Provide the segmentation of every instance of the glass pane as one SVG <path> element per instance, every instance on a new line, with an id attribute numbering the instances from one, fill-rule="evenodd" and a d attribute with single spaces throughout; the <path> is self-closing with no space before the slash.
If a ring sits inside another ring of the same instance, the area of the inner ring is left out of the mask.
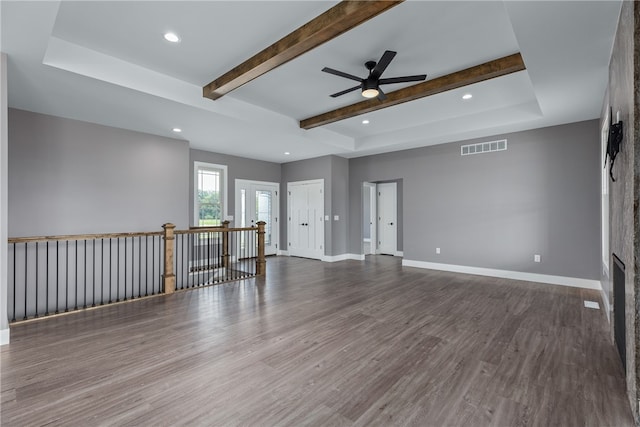
<path id="1" fill-rule="evenodd" d="M 271 191 L 260 190 L 256 192 L 256 211 L 255 213 L 256 217 L 256 221 L 262 221 L 266 222 L 265 231 L 265 245 L 270 246 L 271 244 L 271 222 L 272 200 L 272 195 Z"/>
<path id="2" fill-rule="evenodd" d="M 221 225 L 220 212 L 219 206 L 209 205 L 202 205 L 201 203 L 199 214 L 199 226 L 217 226 Z"/>
<path id="3" fill-rule="evenodd" d="M 241 189 L 240 194 L 240 210 L 241 208 L 240 217 L 240 227 L 246 227 L 246 215 L 247 217 L 246 210 L 246 191 L 245 189 Z"/>
<path id="4" fill-rule="evenodd" d="M 199 169 L 198 172 L 198 194 L 199 216 L 199 226 L 214 226 L 221 225 L 222 218 L 221 211 L 221 175 L 219 171 Z"/>

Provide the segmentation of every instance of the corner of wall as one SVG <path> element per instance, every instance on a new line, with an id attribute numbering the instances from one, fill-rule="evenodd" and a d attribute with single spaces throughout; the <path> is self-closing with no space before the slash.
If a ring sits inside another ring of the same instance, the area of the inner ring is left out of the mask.
<path id="1" fill-rule="evenodd" d="M 7 55 L 0 52 L 0 343 L 4 344 L 9 342 L 9 332 L 7 306 L 6 302 L 8 299 L 8 271 L 7 267 L 8 253 L 7 241 L 8 235 L 8 109 L 7 86 Z"/>

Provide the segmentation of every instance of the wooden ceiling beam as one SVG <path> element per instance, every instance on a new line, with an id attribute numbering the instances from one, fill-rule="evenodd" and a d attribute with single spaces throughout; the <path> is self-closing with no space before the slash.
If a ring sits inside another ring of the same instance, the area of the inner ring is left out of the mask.
<path id="1" fill-rule="evenodd" d="M 386 94 L 386 100 L 381 101 L 376 98 L 369 99 L 312 117 L 300 121 L 300 128 L 309 129 L 385 108 L 432 95 L 480 82 L 527 69 L 526 68 L 520 53 L 511 55 L 488 62 L 460 71 L 397 90 Z"/>
<path id="2" fill-rule="evenodd" d="M 345 0 L 315 18 L 234 68 L 203 87 L 203 96 L 215 100 L 246 83 L 275 68 L 307 52 L 357 26 L 385 11 L 403 2 L 404 0 L 358 1 Z"/>

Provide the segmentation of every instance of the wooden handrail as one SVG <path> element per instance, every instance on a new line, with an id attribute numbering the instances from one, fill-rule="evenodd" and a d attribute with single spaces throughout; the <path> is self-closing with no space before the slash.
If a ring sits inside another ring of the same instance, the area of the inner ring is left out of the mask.
<path id="1" fill-rule="evenodd" d="M 171 294 L 175 292 L 176 279 L 173 268 L 174 260 L 174 253 L 175 239 L 174 234 L 175 224 L 167 223 L 163 225 L 164 233 L 163 232 L 164 247 L 164 261 L 163 288 L 165 294 Z"/>
<path id="2" fill-rule="evenodd" d="M 122 233 L 112 233 L 90 234 L 67 235 L 47 236 L 18 237 L 8 238 L 8 244 L 17 243 L 23 243 L 40 242 L 51 241 L 74 240 L 94 240 L 106 238 L 123 238 L 134 237 L 157 236 L 162 236 L 164 232 L 126 232 Z"/>
<path id="3" fill-rule="evenodd" d="M 265 246 L 265 241 L 264 237 L 266 232 L 265 231 L 266 222 L 262 221 L 258 221 L 257 224 L 258 232 L 257 230 L 258 240 L 258 254 L 256 262 L 256 274 L 259 276 L 264 276 L 266 272 Z"/>
<path id="4" fill-rule="evenodd" d="M 227 232 L 250 231 L 257 231 L 258 227 L 233 228 L 215 227 L 209 227 L 207 228 L 203 228 L 184 230 L 175 230 L 174 234 L 197 234 L 207 232 L 214 232 L 218 233 Z"/>
<path id="5" fill-rule="evenodd" d="M 146 297 L 150 280 L 152 294 L 169 294 L 195 286 L 207 286 L 229 280 L 252 277 L 264 277 L 266 270 L 265 247 L 266 223 L 262 221 L 251 227 L 228 228 L 230 221 L 224 221 L 222 226 L 175 230 L 175 225 L 168 223 L 163 225 L 164 231 L 111 233 L 17 237 L 7 239 L 9 250 L 13 252 L 13 309 L 12 322 L 16 321 L 16 302 L 21 298 L 19 307 L 24 309 L 23 320 L 39 315 L 50 316 L 60 313 L 59 307 L 66 312 L 119 302 L 122 295 L 124 301 Z M 52 303 L 49 298 L 41 298 L 38 292 L 58 291 L 59 284 L 70 295 L 69 285 L 75 286 L 75 294 L 61 302 L 57 299 Z M 62 267 L 66 270 L 64 283 L 59 283 L 57 273 L 50 285 L 49 280 L 51 272 Z M 24 292 L 16 292 L 17 276 Z M 124 263 L 124 275 L 120 274 L 120 263 Z M 79 286 L 84 287 L 84 293 L 79 292 Z M 38 303 L 45 299 L 44 308 Z M 75 274 L 75 281 L 68 281 Z M 19 266 L 21 274 L 15 274 Z M 114 268 L 117 274 L 112 279 Z M 212 236 L 205 233 L 217 233 Z M 54 270 L 50 270 L 51 262 Z"/>

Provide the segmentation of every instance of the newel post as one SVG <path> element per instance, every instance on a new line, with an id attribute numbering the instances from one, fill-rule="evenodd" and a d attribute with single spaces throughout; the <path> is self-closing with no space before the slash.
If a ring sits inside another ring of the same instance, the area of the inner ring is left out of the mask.
<path id="1" fill-rule="evenodd" d="M 175 292 L 176 279 L 173 268 L 174 264 L 174 234 L 175 224 L 168 223 L 163 225 L 164 233 L 163 237 L 164 239 L 164 273 L 163 277 L 164 287 L 164 294 L 170 294 Z"/>
<path id="2" fill-rule="evenodd" d="M 229 232 L 224 230 L 229 228 L 230 221 L 226 220 L 222 222 L 221 227 L 223 231 L 222 236 L 222 264 L 225 269 L 229 267 Z"/>
<path id="3" fill-rule="evenodd" d="M 256 262 L 256 274 L 260 276 L 261 275 L 265 275 L 266 271 L 265 248 L 265 228 L 266 222 L 262 221 L 258 221 L 257 223 L 258 231 L 257 229 L 258 243 L 258 256 Z"/>

